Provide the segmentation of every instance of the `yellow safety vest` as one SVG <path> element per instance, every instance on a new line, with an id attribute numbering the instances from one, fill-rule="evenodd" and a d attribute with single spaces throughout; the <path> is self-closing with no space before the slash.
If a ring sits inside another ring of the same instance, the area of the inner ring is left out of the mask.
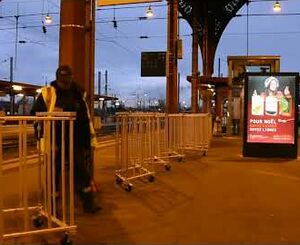
<path id="1" fill-rule="evenodd" d="M 52 86 L 46 86 L 48 87 L 43 87 L 41 91 L 43 99 L 45 103 L 47 108 L 47 112 L 53 112 L 55 107 L 57 97 L 56 94 L 56 89 Z M 88 106 L 86 101 L 86 97 L 87 93 L 85 91 L 82 99 L 83 99 L 84 102 L 87 109 L 87 113 L 89 121 L 89 126 L 91 138 L 91 146 L 94 147 L 97 145 L 97 140 L 93 124 L 91 118 Z"/>

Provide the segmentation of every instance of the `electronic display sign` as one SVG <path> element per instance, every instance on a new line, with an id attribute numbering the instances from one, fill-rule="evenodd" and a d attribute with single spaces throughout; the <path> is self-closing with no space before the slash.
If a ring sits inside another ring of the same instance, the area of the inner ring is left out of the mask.
<path id="1" fill-rule="evenodd" d="M 142 52 L 141 55 L 141 76 L 144 77 L 162 77 L 166 76 L 166 52 Z"/>

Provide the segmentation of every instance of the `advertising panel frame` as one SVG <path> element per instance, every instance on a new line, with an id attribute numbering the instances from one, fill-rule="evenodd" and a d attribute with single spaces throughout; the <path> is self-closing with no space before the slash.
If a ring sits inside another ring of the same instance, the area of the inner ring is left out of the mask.
<path id="1" fill-rule="evenodd" d="M 277 73 L 245 73 L 244 102 L 244 119 L 243 142 L 243 157 L 251 157 L 286 158 L 297 158 L 298 136 L 298 119 L 299 81 L 299 73 L 291 72 L 281 72 Z M 249 114 L 249 96 L 253 96 L 249 92 L 249 78 L 252 77 L 295 77 L 295 81 L 294 94 L 295 98 L 292 100 L 294 121 L 294 125 L 293 129 L 294 137 L 293 143 L 268 143 L 252 142 L 248 142 L 248 132 L 249 124 L 248 126 Z"/>

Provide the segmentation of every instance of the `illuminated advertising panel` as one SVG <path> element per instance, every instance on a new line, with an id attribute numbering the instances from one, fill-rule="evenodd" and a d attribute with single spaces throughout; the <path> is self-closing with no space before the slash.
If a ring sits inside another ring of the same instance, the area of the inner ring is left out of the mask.
<path id="1" fill-rule="evenodd" d="M 290 73 L 290 74 L 281 73 L 269 75 L 255 74 L 249 73 L 247 76 L 245 90 L 245 121 L 244 140 L 248 147 L 254 144 L 258 147 L 269 145 L 274 145 L 279 145 L 281 150 L 283 145 L 295 146 L 297 142 L 297 114 L 298 87 L 296 86 L 297 74 Z"/>
<path id="2" fill-rule="evenodd" d="M 247 142 L 254 143 L 279 143 L 294 144 L 294 130 L 295 120 L 294 115 L 295 107 L 293 102 L 295 101 L 295 77 L 287 76 L 284 77 L 280 76 L 249 76 L 248 93 L 248 101 Z"/>

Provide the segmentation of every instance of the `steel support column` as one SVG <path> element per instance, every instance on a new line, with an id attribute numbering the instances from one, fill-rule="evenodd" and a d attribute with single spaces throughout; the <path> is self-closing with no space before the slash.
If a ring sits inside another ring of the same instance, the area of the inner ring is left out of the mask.
<path id="1" fill-rule="evenodd" d="M 193 25 L 192 27 L 193 31 L 192 50 L 192 70 L 191 89 L 192 89 L 191 94 L 191 111 L 192 113 L 196 113 L 199 112 L 198 101 L 198 90 L 199 86 L 198 83 L 199 79 L 198 66 L 198 41 L 199 43 L 198 36 L 198 27 L 197 22 L 196 15 L 193 15 Z"/>
<path id="2" fill-rule="evenodd" d="M 168 0 L 168 25 L 167 54 L 167 73 L 166 96 L 166 109 L 167 113 L 178 113 L 178 84 L 177 69 L 178 71 L 177 62 L 177 47 L 178 25 L 178 0 Z"/>
<path id="3" fill-rule="evenodd" d="M 212 73 L 209 70 L 209 63 L 211 58 L 209 55 L 208 48 L 209 40 L 208 29 L 209 31 L 208 17 L 206 16 L 203 28 L 203 32 L 202 49 L 203 67 L 203 76 L 211 76 Z"/>
<path id="4" fill-rule="evenodd" d="M 226 135 L 232 135 L 233 132 L 232 127 L 232 115 L 233 107 L 232 109 L 233 104 L 232 91 L 232 80 L 233 78 L 231 74 L 232 74 L 233 68 L 233 63 L 234 62 L 230 61 L 228 63 L 228 99 L 228 104 L 227 111 L 228 111 L 226 127 Z"/>
<path id="5" fill-rule="evenodd" d="M 88 104 L 91 109 L 93 104 L 94 86 L 94 82 L 95 36 L 95 1 L 91 0 L 61 0 L 60 27 L 59 57 L 59 65 L 68 65 L 73 69 L 75 83 L 76 82 L 87 91 L 87 98 Z M 91 114 L 94 111 L 90 110 Z"/>
<path id="6" fill-rule="evenodd" d="M 211 33 L 212 31 L 209 23 L 209 16 L 205 16 L 204 21 L 203 29 L 202 42 L 200 42 L 201 52 L 202 52 L 203 66 L 203 76 L 207 77 L 211 77 L 214 71 L 214 65 L 215 53 L 217 48 L 218 42 Z"/>
<path id="7" fill-rule="evenodd" d="M 210 26 L 211 20 L 210 20 L 208 15 L 207 14 L 204 18 L 202 41 L 203 42 L 200 42 L 202 54 L 203 62 L 203 77 L 212 77 L 214 70 L 214 65 L 215 53 L 217 48 L 218 40 L 213 36 L 212 31 Z M 201 112 L 207 113 L 210 109 L 210 98 L 203 96 L 203 106 Z M 203 93 L 206 94 L 208 93 Z"/>

